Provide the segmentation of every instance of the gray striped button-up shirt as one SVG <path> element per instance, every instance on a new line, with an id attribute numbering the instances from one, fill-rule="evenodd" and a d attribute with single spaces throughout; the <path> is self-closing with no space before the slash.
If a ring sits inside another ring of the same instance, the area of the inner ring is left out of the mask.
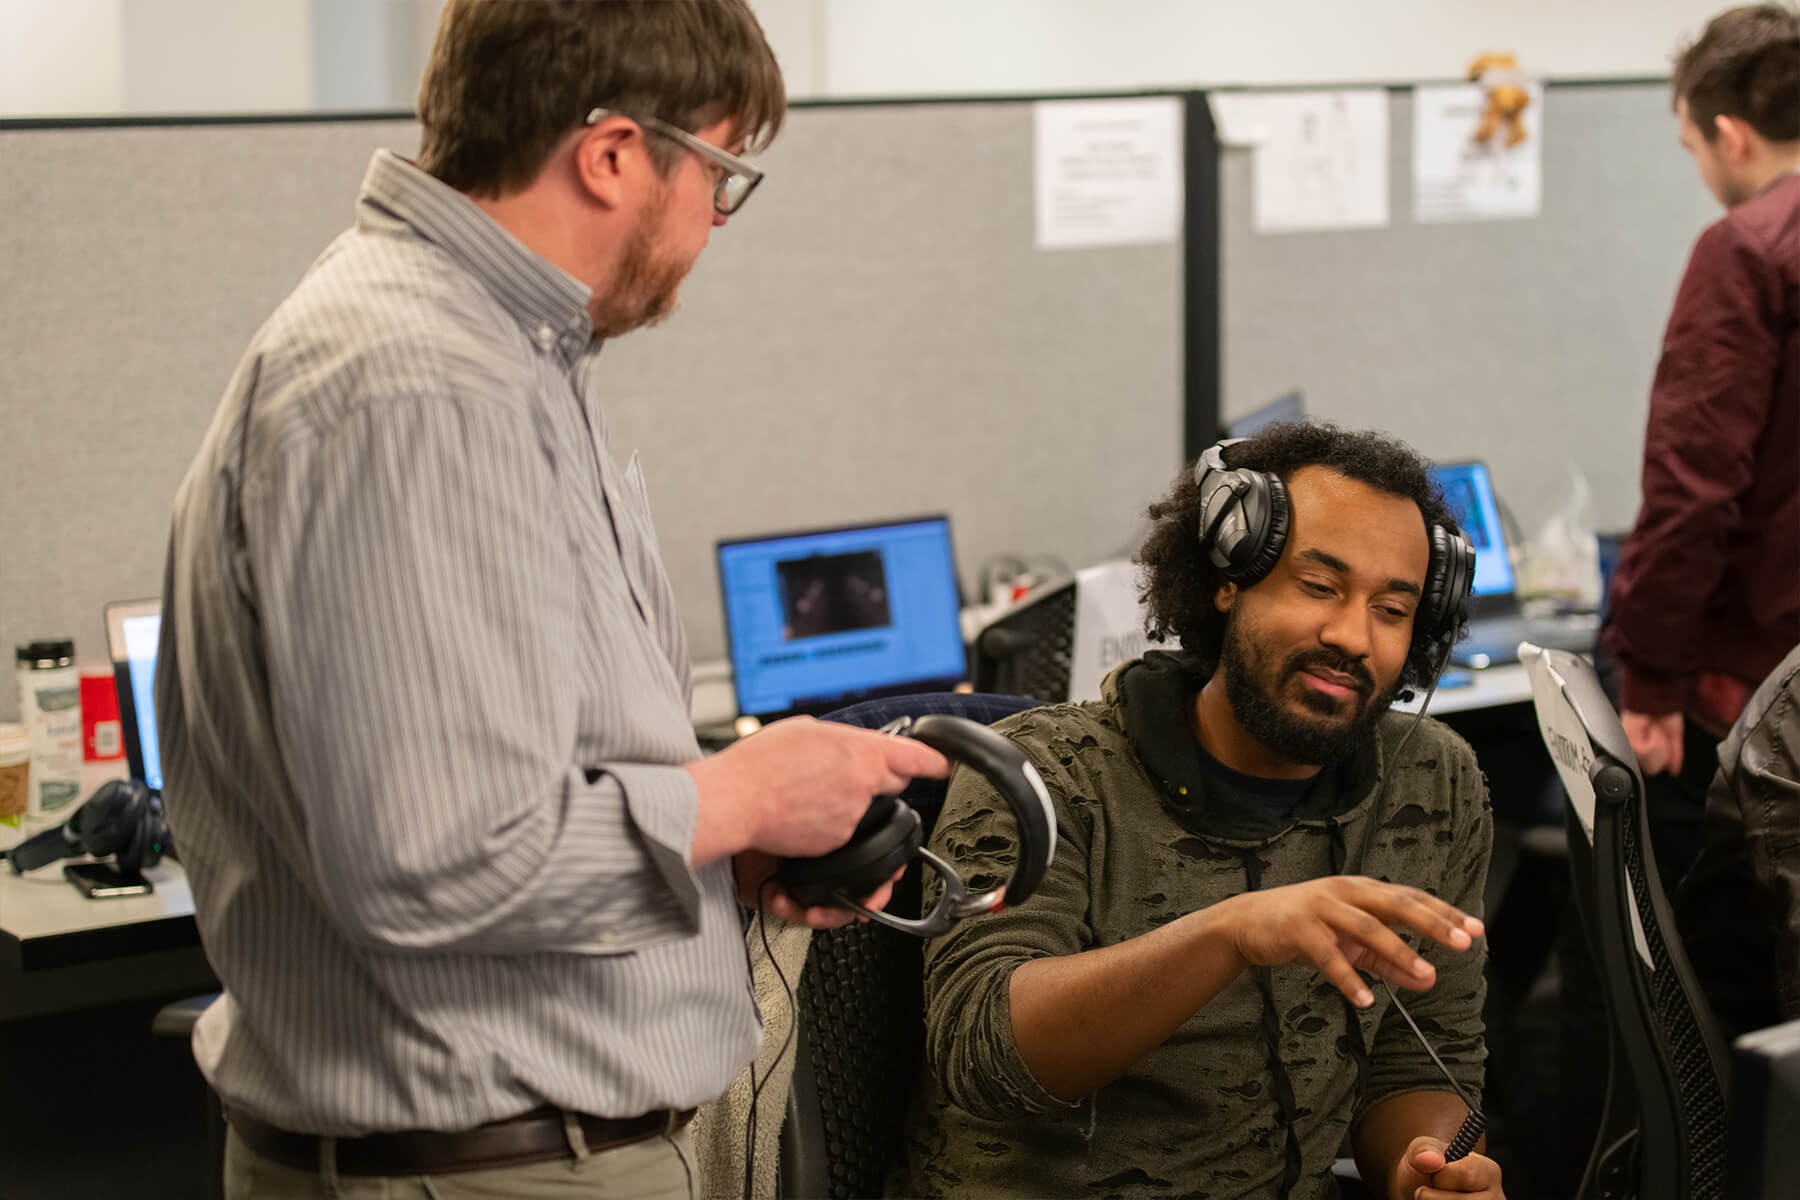
<path id="1" fill-rule="evenodd" d="M 466 198 L 384 151 L 368 168 L 355 218 L 258 333 L 236 373 L 174 504 L 156 688 L 168 814 L 194 890 L 203 944 L 227 991 L 195 1028 L 195 1056 L 225 1103 L 292 1131 L 349 1135 L 378 1130 L 463 1128 L 549 1103 L 609 1117 L 694 1104 L 720 1094 L 758 1040 L 728 862 L 694 870 L 686 859 L 695 821 L 687 650 L 655 542 L 640 474 L 616 468 L 600 426 L 586 288 L 521 245 Z"/>

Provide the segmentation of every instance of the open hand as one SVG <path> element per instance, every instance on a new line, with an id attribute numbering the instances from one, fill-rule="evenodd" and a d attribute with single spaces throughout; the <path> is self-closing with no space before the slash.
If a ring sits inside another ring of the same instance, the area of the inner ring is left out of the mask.
<path id="1" fill-rule="evenodd" d="M 1301 961 L 1312 964 L 1359 1007 L 1367 1007 L 1374 999 L 1358 970 L 1382 975 L 1394 983 L 1418 991 L 1435 983 L 1435 969 L 1408 946 L 1389 926 L 1405 926 L 1454 950 L 1466 950 L 1483 930 L 1482 922 L 1421 890 L 1358 876 L 1333 876 L 1266 890 L 1243 893 L 1221 902 L 1218 907 L 1232 906 L 1232 943 L 1248 964 L 1271 966 Z"/>
<path id="2" fill-rule="evenodd" d="M 1679 775 L 1683 766 L 1684 720 L 1681 712 L 1656 715 L 1624 711 L 1621 715 L 1621 724 L 1646 776 L 1667 772 L 1672 775 Z"/>

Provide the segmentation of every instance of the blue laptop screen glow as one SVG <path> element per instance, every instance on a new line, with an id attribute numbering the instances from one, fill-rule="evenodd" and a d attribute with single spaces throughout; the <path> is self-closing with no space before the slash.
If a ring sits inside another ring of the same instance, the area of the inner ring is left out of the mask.
<path id="1" fill-rule="evenodd" d="M 1514 580 L 1487 466 L 1482 463 L 1460 463 L 1433 467 L 1431 476 L 1442 490 L 1445 500 L 1474 547 L 1477 560 L 1472 594 L 1478 597 L 1509 594 L 1514 590 Z"/>
<path id="2" fill-rule="evenodd" d="M 744 713 L 761 715 L 855 699 L 862 694 L 915 682 L 936 684 L 964 677 L 966 663 L 959 618 L 958 593 L 947 519 L 938 517 L 888 524 L 720 543 L 717 551 L 738 708 Z"/>
<path id="3" fill-rule="evenodd" d="M 160 626 L 160 615 L 143 615 L 124 619 L 122 627 L 130 671 L 130 683 L 137 726 L 133 734 L 138 740 L 144 766 L 145 782 L 151 789 L 161 791 L 162 781 L 154 705 L 154 677 Z"/>

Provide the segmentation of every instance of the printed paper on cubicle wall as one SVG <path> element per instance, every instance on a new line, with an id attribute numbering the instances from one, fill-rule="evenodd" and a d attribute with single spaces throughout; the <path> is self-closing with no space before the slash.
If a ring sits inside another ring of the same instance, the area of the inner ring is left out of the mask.
<path id="1" fill-rule="evenodd" d="M 1253 93 L 1222 97 L 1214 107 L 1222 142 L 1253 146 L 1253 225 L 1258 234 L 1383 227 L 1390 221 L 1389 184 L 1390 127 L 1388 98 L 1382 89 L 1346 91 Z"/>
<path id="2" fill-rule="evenodd" d="M 1183 223 L 1182 116 L 1178 98 L 1155 97 L 1142 99 L 1098 101 L 1049 101 L 1036 103 L 1036 245 L 1041 249 L 1176 242 Z"/>
<path id="3" fill-rule="evenodd" d="M 1414 90 L 1413 117 L 1414 131 L 1413 204 L 1415 220 L 1424 223 L 1495 219 L 1521 219 L 1539 216 L 1542 197 L 1542 142 L 1544 92 L 1541 83 L 1527 84 L 1530 101 L 1520 114 L 1526 138 L 1510 148 L 1504 130 L 1496 130 L 1485 143 L 1474 140 L 1487 106 L 1487 96 L 1479 85 L 1420 86 Z"/>

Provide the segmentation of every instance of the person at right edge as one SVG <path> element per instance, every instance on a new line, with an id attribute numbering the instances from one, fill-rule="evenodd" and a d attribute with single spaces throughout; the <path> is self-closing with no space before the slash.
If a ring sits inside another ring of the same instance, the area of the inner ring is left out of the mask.
<path id="1" fill-rule="evenodd" d="M 1742 713 L 1750 693 L 1800 638 L 1800 174 L 1800 13 L 1780 5 L 1731 9 L 1715 18 L 1676 62 L 1672 90 L 1681 139 L 1709 190 L 1729 211 L 1697 240 L 1676 297 L 1650 397 L 1642 476 L 1642 503 L 1612 580 L 1602 648 L 1616 663 L 1616 702 L 1645 775 L 1654 847 L 1663 884 L 1672 894 L 1697 850 L 1706 794 L 1717 764 L 1717 743 Z"/>
<path id="2" fill-rule="evenodd" d="M 1645 438 L 1641 507 L 1611 580 L 1597 663 L 1642 768 L 1654 858 L 1664 891 L 1673 898 L 1702 844 L 1706 796 L 1719 760 L 1719 740 L 1744 710 L 1750 692 L 1800 639 L 1800 176 L 1800 15 L 1779 5 L 1761 5 L 1724 11 L 1676 59 L 1671 88 L 1681 144 L 1694 159 L 1703 183 L 1729 212 L 1699 236 L 1678 290 L 1652 387 Z M 1606 1082 L 1606 1021 L 1598 976 L 1580 922 L 1570 913 L 1560 938 L 1559 1079 L 1544 1157 L 1558 1175 L 1579 1179 L 1592 1154 Z M 1749 936 L 1757 919 L 1748 910 L 1738 915 L 1740 935 Z"/>
<path id="3" fill-rule="evenodd" d="M 1675 900 L 1675 910 L 1688 958 L 1727 1037 L 1733 1037 L 1786 1020 L 1800 1019 L 1800 648 L 1798 644 L 1754 693 L 1745 712 L 1720 748 L 1720 768 L 1709 792 L 1704 843 Z"/>

